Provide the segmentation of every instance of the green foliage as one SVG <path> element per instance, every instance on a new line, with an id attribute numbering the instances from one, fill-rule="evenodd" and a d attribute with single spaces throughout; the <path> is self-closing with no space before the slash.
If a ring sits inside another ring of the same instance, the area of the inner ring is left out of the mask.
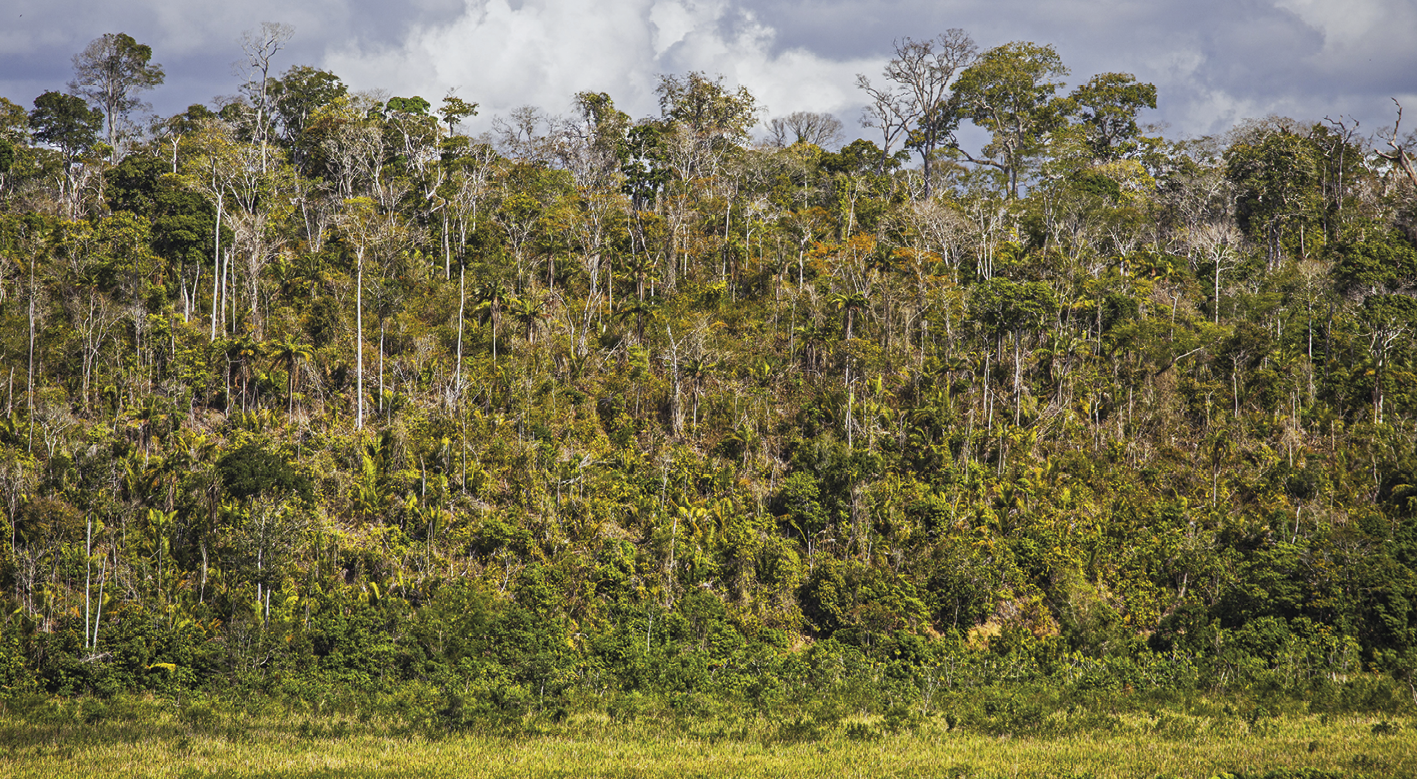
<path id="1" fill-rule="evenodd" d="M 1109 160 L 1126 154 L 1136 148 L 1135 139 L 1141 133 L 1135 118 L 1141 108 L 1156 108 L 1156 87 L 1151 84 L 1138 82 L 1132 74 L 1108 73 L 1094 76 L 1074 90 L 1069 98 L 1076 104 L 1081 122 L 1085 129 L 1086 143 L 1095 158 Z"/>
<path id="2" fill-rule="evenodd" d="M 1072 109 L 1070 101 L 1054 96 L 1061 85 L 1056 79 L 1069 73 L 1053 46 L 1027 42 L 1013 42 L 986 51 L 968 68 L 961 73 L 954 85 L 954 93 L 964 115 L 991 135 L 991 141 L 982 151 L 983 159 L 1003 173 L 1007 193 L 1016 196 L 1027 166 L 1040 152 L 1048 133 L 1062 126 Z"/>
<path id="3" fill-rule="evenodd" d="M 101 111 L 89 108 L 82 98 L 57 92 L 49 91 L 34 99 L 34 110 L 30 112 L 29 122 L 34 140 L 57 147 L 63 154 L 66 160 L 72 160 L 90 151 L 98 142 L 98 134 L 105 119 Z"/>
<path id="4" fill-rule="evenodd" d="M 1334 273 L 1342 291 L 1348 294 L 1366 294 L 1377 291 L 1394 292 L 1406 289 L 1417 283 L 1417 248 L 1401 234 L 1391 234 L 1386 236 L 1377 236 L 1361 242 L 1336 246 L 1337 261 Z"/>
<path id="5" fill-rule="evenodd" d="M 302 494 L 308 493 L 310 486 L 308 480 L 281 455 L 273 453 L 256 443 L 248 443 L 223 455 L 215 464 L 226 492 L 239 500 L 263 495 Z"/>

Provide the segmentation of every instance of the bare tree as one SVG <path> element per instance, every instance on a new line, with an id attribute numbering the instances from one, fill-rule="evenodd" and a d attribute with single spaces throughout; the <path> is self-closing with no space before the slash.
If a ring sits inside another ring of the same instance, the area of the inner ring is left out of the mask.
<path id="1" fill-rule="evenodd" d="M 396 214 L 381 211 L 373 199 L 366 197 L 346 199 L 340 222 L 345 234 L 352 239 L 356 258 L 355 344 L 356 362 L 356 429 L 363 429 L 365 413 L 363 354 L 364 350 L 363 313 L 364 274 L 366 254 L 373 254 L 375 260 L 388 255 L 390 247 L 395 246 L 406 237 Z"/>
<path id="2" fill-rule="evenodd" d="M 262 174 L 267 170 L 266 151 L 272 116 L 272 107 L 269 90 L 271 83 L 270 73 L 271 61 L 275 54 L 284 48 L 294 34 L 294 28 L 290 25 L 268 21 L 262 23 L 259 28 L 245 31 L 241 37 L 241 45 L 246 57 L 246 62 L 237 66 L 243 68 L 246 81 L 241 90 L 249 97 L 255 112 L 255 135 L 261 150 Z"/>
<path id="3" fill-rule="evenodd" d="M 1190 243 L 1203 259 L 1207 260 L 1213 265 L 1213 290 L 1214 300 L 1213 323 L 1218 324 L 1220 303 L 1220 286 L 1222 273 L 1236 267 L 1240 260 L 1237 249 L 1243 243 L 1243 237 L 1232 221 L 1219 221 L 1205 224 L 1193 232 Z"/>
<path id="4" fill-rule="evenodd" d="M 1417 187 L 1417 171 L 1414 167 L 1412 155 L 1409 150 L 1416 140 L 1411 132 L 1405 140 L 1400 137 L 1400 126 L 1403 110 L 1401 105 L 1394 97 L 1393 101 L 1397 107 L 1397 117 L 1391 132 L 1383 131 L 1378 134 L 1392 150 L 1391 152 L 1377 151 L 1379 156 L 1396 164 L 1406 175 L 1413 184 Z"/>
<path id="5" fill-rule="evenodd" d="M 885 163 L 896 143 L 908 129 L 910 121 L 908 109 L 905 103 L 903 96 L 890 87 L 882 88 L 874 87 L 863 74 L 857 74 L 857 86 L 868 94 L 872 102 L 863 109 L 860 126 L 878 129 L 882 134 L 882 145 L 876 171 L 878 175 L 884 172 Z"/>
<path id="6" fill-rule="evenodd" d="M 557 156 L 559 129 L 562 123 L 559 117 L 548 116 L 535 106 L 525 105 L 513 110 L 507 118 L 495 117 L 492 123 L 499 149 L 505 156 L 537 164 L 547 164 Z"/>
<path id="7" fill-rule="evenodd" d="M 839 143 L 842 137 L 843 126 L 841 122 L 829 113 L 798 111 L 784 117 L 774 118 L 769 123 L 768 127 L 774 147 L 784 148 L 800 142 L 811 144 L 824 148 L 832 147 Z"/>
<path id="8" fill-rule="evenodd" d="M 879 127 L 885 137 L 882 162 L 895 141 L 903 135 L 907 146 L 914 149 L 921 157 L 925 182 L 924 195 L 927 199 L 931 193 L 931 166 L 936 150 L 950 141 L 958 121 L 958 111 L 949 98 L 951 81 L 976 60 L 977 47 L 965 30 L 953 28 L 933 39 L 921 41 L 906 38 L 894 44 L 894 56 L 882 71 L 890 86 L 876 89 L 864 75 L 858 74 L 857 85 L 873 99 L 862 120 L 863 126 Z"/>

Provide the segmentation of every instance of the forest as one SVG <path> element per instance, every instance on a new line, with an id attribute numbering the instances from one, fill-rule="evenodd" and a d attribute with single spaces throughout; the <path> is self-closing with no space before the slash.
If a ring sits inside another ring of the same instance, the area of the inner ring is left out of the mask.
<path id="1" fill-rule="evenodd" d="M 151 48 L 124 34 L 105 35 L 77 54 L 68 88 L 0 103 L 0 547 L 0 701 L 254 695 L 284 701 L 387 700 L 445 730 L 524 727 L 594 710 L 616 720 L 757 711 L 805 734 L 871 712 L 893 729 L 958 704 L 962 727 L 1020 733 L 1051 719 L 999 691 L 1011 685 L 1143 695 L 1170 691 L 1295 696 L 1312 708 L 1412 712 L 1417 696 L 1417 180 L 1400 104 L 1376 133 L 1344 117 L 1247 119 L 1221 135 L 1175 140 L 1146 124 L 1158 92 L 1127 73 L 1072 74 L 1052 46 L 1020 41 L 984 50 L 962 31 L 898 42 L 884 73 L 860 76 L 863 139 L 827 113 L 772 114 L 749 90 L 697 71 L 660 78 L 657 116 L 629 117 L 603 92 L 567 96 L 566 113 L 525 106 L 469 137 L 477 97 L 352 92 L 337 74 L 280 59 L 291 28 L 269 24 L 247 35 L 235 94 L 166 118 L 148 115 L 144 97 L 167 77 Z"/>

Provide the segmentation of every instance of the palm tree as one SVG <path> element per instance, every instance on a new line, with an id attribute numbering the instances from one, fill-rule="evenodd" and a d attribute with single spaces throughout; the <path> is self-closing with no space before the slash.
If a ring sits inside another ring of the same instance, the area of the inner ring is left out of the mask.
<path id="1" fill-rule="evenodd" d="M 800 341 L 807 358 L 808 366 L 813 370 L 818 370 L 821 360 L 822 352 L 826 344 L 825 334 L 814 324 L 809 322 L 794 329 L 794 333 Z"/>
<path id="2" fill-rule="evenodd" d="M 497 332 L 500 322 L 502 309 L 508 297 L 506 289 L 500 281 L 494 279 L 481 284 L 475 293 L 478 303 L 474 310 L 485 315 L 486 320 L 490 322 L 492 330 L 492 356 L 495 363 L 497 352 Z"/>
<path id="3" fill-rule="evenodd" d="M 702 382 L 706 379 L 717 363 L 703 356 L 699 356 L 685 361 L 683 368 L 684 373 L 691 382 L 691 393 L 693 397 L 693 424 L 696 429 L 698 422 L 698 416 Z"/>
<path id="4" fill-rule="evenodd" d="M 645 300 L 630 300 L 622 303 L 615 315 L 616 319 L 623 321 L 632 318 L 636 319 L 636 329 L 637 341 L 642 344 L 644 340 L 644 331 L 647 320 L 654 318 L 658 307 L 652 302 Z"/>
<path id="5" fill-rule="evenodd" d="M 288 379 L 288 415 L 293 414 L 293 404 L 295 387 L 297 363 L 302 360 L 310 360 L 313 356 L 313 350 L 310 345 L 301 343 L 291 334 L 286 334 L 282 340 L 270 342 L 266 345 L 267 353 L 271 358 L 273 364 L 283 364 L 286 370 Z"/>
<path id="6" fill-rule="evenodd" d="M 250 361 L 260 355 L 261 345 L 247 331 L 230 338 L 223 342 L 224 350 L 229 366 L 233 366 L 235 370 L 234 381 L 239 382 L 243 413 L 247 410 L 250 370 Z"/>
<path id="7" fill-rule="evenodd" d="M 845 338 L 848 342 L 852 338 L 854 319 L 856 313 L 866 308 L 868 302 L 863 292 L 851 292 L 849 293 L 835 293 L 828 298 L 828 302 L 843 312 L 845 317 Z"/>
<path id="8" fill-rule="evenodd" d="M 523 325 L 528 346 L 535 343 L 536 326 L 539 321 L 545 319 L 545 303 L 543 299 L 538 298 L 513 296 L 508 299 L 508 312 L 519 322 Z"/>
<path id="9" fill-rule="evenodd" d="M 636 295 L 639 300 L 643 301 L 645 297 L 645 281 L 647 277 L 654 269 L 657 263 L 653 257 L 647 252 L 632 253 L 623 260 L 622 267 L 623 271 L 634 278 L 636 286 Z"/>

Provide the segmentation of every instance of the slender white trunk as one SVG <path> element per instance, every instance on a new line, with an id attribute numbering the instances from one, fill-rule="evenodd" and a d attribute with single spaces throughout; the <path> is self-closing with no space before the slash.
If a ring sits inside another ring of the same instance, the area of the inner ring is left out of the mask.
<path id="1" fill-rule="evenodd" d="M 445 207 L 442 219 L 442 239 L 445 257 L 445 279 L 451 279 L 451 249 L 449 231 L 449 222 Z"/>
<path id="2" fill-rule="evenodd" d="M 220 310 L 219 304 L 220 296 L 219 292 L 221 279 L 220 229 L 223 207 L 223 195 L 218 189 L 216 227 L 214 231 L 214 251 L 213 255 L 214 269 L 212 307 L 210 334 L 210 340 L 215 340 L 216 334 L 217 317 Z"/>
<path id="3" fill-rule="evenodd" d="M 356 374 L 357 410 L 356 429 L 362 430 L 364 414 L 363 375 L 363 343 L 362 320 L 362 274 L 364 249 L 361 245 L 357 252 L 356 301 Z"/>
<path id="4" fill-rule="evenodd" d="M 28 342 L 27 397 L 27 408 L 29 423 L 29 440 L 26 451 L 32 451 L 33 424 L 34 410 L 33 406 L 34 388 L 35 323 L 35 289 L 34 268 L 35 260 L 31 257 L 30 268 L 30 291 L 28 305 L 29 335 Z"/>
<path id="5" fill-rule="evenodd" d="M 91 624 L 90 615 L 91 569 L 92 523 L 92 519 L 91 515 L 86 518 L 85 568 L 85 591 L 84 614 L 85 636 L 85 649 L 90 647 Z"/>
<path id="6" fill-rule="evenodd" d="M 95 651 L 97 650 L 103 598 L 106 582 L 106 565 L 107 557 L 105 556 L 102 562 L 100 574 L 100 589 L 97 600 L 93 626 L 92 631 L 92 639 L 89 646 Z"/>
<path id="7" fill-rule="evenodd" d="M 230 250 L 224 251 L 221 266 L 221 280 L 220 284 L 221 290 L 220 325 L 222 335 L 228 334 L 227 313 L 227 305 L 231 298 L 228 280 L 231 263 Z"/>
<path id="8" fill-rule="evenodd" d="M 848 406 L 845 421 L 845 431 L 847 439 L 847 449 L 849 453 L 853 450 L 853 425 L 854 403 L 854 393 L 851 386 L 851 374 L 849 364 L 845 376 L 845 387 L 847 395 Z"/>
<path id="9" fill-rule="evenodd" d="M 459 303 L 457 329 L 457 347 L 455 377 L 457 397 L 461 397 L 463 386 L 463 376 L 462 372 L 463 352 L 464 317 L 466 297 L 465 292 L 465 264 L 460 264 Z"/>

